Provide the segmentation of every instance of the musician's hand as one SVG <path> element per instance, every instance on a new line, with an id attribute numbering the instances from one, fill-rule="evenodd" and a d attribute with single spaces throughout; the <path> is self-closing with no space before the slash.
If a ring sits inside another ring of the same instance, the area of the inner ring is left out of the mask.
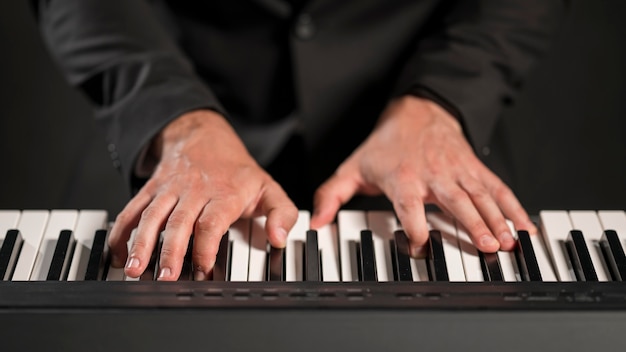
<path id="1" fill-rule="evenodd" d="M 425 203 L 434 203 L 454 217 L 467 228 L 476 247 L 485 252 L 493 252 L 499 249 L 510 250 L 514 245 L 514 240 L 504 218 L 510 218 L 516 227 L 536 232 L 534 225 L 510 189 L 477 158 L 463 135 L 462 128 L 456 119 L 439 106 L 431 101 L 410 96 L 405 96 L 392 101 L 382 115 L 375 129 L 361 145 L 337 170 L 335 174 L 316 191 L 315 198 L 315 211 L 311 223 L 312 227 L 318 227 L 331 221 L 340 207 L 357 193 L 372 195 L 384 193 L 390 200 L 410 240 L 412 255 L 419 256 L 428 238 L 428 231 L 424 207 Z"/>
<path id="2" fill-rule="evenodd" d="M 238 218 L 262 215 L 267 215 L 266 229 L 269 241 L 273 246 L 284 247 L 286 236 L 297 220 L 297 209 L 279 185 L 253 160 L 232 128 L 222 116 L 212 111 L 201 110 L 185 114 L 166 126 L 153 143 L 159 162 L 150 179 L 118 216 L 112 229 L 109 242 L 113 255 L 113 265 L 120 266 L 125 265 L 125 273 L 131 277 L 139 277 L 146 268 L 160 233 L 164 229 L 158 276 L 159 280 L 176 280 L 180 274 L 190 235 L 195 233 L 192 254 L 196 281 L 205 279 L 214 265 L 221 237 Z M 137 227 L 137 233 L 128 255 L 127 244 L 131 231 Z"/>

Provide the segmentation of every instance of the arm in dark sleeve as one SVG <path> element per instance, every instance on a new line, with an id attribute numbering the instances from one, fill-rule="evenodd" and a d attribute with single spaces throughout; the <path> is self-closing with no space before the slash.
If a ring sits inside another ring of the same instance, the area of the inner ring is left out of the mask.
<path id="1" fill-rule="evenodd" d="M 103 128 L 116 167 L 120 169 L 128 182 L 137 181 L 134 170 L 139 155 L 149 144 L 152 138 L 169 122 L 187 111 L 202 108 L 212 109 L 224 113 L 215 96 L 195 75 L 191 66 L 175 45 L 172 35 L 167 32 L 155 14 L 153 7 L 146 0 L 35 0 L 35 10 L 46 43 L 70 83 L 84 91 L 95 106 L 97 124 Z"/>
<path id="2" fill-rule="evenodd" d="M 411 93 L 434 100 L 460 119 L 470 142 L 478 149 L 487 144 L 503 107 L 511 102 L 534 60 L 547 50 L 552 34 L 560 22 L 565 6 L 565 0 L 459 0 L 452 6 L 441 9 L 441 16 L 435 16 L 429 28 L 436 28 L 418 41 L 396 87 L 397 94 Z"/>

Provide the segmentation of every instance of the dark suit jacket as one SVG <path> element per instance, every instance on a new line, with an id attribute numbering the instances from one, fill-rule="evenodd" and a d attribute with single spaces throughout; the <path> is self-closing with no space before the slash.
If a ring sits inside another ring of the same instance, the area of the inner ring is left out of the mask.
<path id="1" fill-rule="evenodd" d="M 301 134 L 312 154 L 320 155 L 330 166 L 322 172 L 329 173 L 371 130 L 382 109 L 391 98 L 408 93 L 426 96 L 438 102 L 461 120 L 468 138 L 478 151 L 488 143 L 497 118 L 504 106 L 511 102 L 533 60 L 546 50 L 551 34 L 562 14 L 563 0 L 311 0 L 307 1 L 261 0 L 198 1 L 194 0 L 148 1 L 142 0 L 36 0 L 36 10 L 46 43 L 71 84 L 80 87 L 95 105 L 97 122 L 105 129 L 113 162 L 129 180 L 134 179 L 134 166 L 145 146 L 162 127 L 185 111 L 201 108 L 215 109 L 227 116 L 256 158 L 263 164 L 269 163 L 292 133 Z"/>

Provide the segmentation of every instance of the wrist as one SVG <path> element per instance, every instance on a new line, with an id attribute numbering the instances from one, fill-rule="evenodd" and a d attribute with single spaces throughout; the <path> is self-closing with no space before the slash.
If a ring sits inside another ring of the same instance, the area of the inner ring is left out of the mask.
<path id="1" fill-rule="evenodd" d="M 218 124 L 228 125 L 220 114 L 211 110 L 195 110 L 186 113 L 180 116 L 165 126 L 152 140 L 148 153 L 153 157 L 159 160 L 164 153 L 168 150 L 172 150 L 175 146 L 195 135 L 204 135 Z"/>
<path id="2" fill-rule="evenodd" d="M 393 116 L 402 118 L 402 117 L 413 120 L 418 120 L 424 123 L 435 122 L 435 121 L 444 122 L 461 133 L 463 132 L 462 126 L 458 119 L 453 116 L 450 112 L 436 102 L 429 99 L 420 97 L 413 95 L 405 95 L 397 98 L 392 101 L 389 106 L 389 109 L 396 113 L 386 114 L 382 117 L 389 117 Z"/>

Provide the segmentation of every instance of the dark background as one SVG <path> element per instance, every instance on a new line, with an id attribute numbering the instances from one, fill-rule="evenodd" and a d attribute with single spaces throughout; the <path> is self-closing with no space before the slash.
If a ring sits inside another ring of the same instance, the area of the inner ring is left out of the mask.
<path id="1" fill-rule="evenodd" d="M 626 2 L 619 0 L 576 0 L 556 37 L 553 49 L 534 69 L 525 86 L 525 90 L 514 106 L 504 113 L 499 136 L 506 142 L 508 157 L 514 176 L 513 187 L 524 205 L 533 213 L 541 209 L 626 209 L 626 20 Z M 45 50 L 25 1 L 0 1 L 0 149 L 3 155 L 0 173 L 0 209 L 63 208 L 92 208 L 107 209 L 113 217 L 123 206 L 128 198 L 126 187 L 111 164 L 102 134 L 95 130 L 90 109 L 83 97 L 68 86 Z"/>

